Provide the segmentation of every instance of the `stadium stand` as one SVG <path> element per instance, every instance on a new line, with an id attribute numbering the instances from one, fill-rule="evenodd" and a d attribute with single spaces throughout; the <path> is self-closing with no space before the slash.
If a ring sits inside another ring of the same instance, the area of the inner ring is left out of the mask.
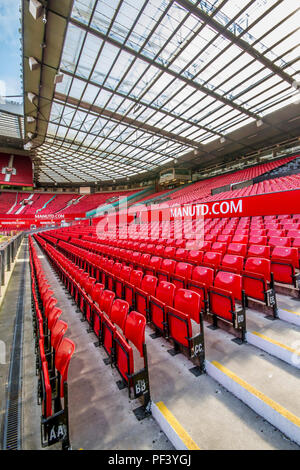
<path id="1" fill-rule="evenodd" d="M 203 452 L 190 454 L 192 450 L 300 450 L 300 196 L 299 75 L 297 4 L 287 0 L 198 0 L 144 1 L 74 0 L 21 0 L 1 9 L 1 21 L 7 28 L 0 61 L 10 66 L 0 70 L 0 448 L 4 450 L 108 450 L 102 463 L 141 467 L 152 460 L 152 464 L 203 465 Z M 21 44 L 19 62 L 15 53 L 18 34 Z M 60 456 L 56 453 L 56 465 L 62 465 Z"/>

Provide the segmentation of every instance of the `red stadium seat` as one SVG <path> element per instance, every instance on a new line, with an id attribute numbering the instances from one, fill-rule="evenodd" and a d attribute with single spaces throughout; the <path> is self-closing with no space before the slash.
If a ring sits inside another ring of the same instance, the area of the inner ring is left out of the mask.
<path id="1" fill-rule="evenodd" d="M 136 287 L 135 290 L 135 307 L 138 312 L 146 317 L 147 321 L 149 316 L 149 296 L 154 296 L 158 280 L 158 278 L 150 275 L 145 275 L 142 280 L 140 288 Z"/>
<path id="2" fill-rule="evenodd" d="M 175 285 L 166 281 L 161 281 L 158 285 L 155 292 L 155 296 L 150 296 L 149 303 L 149 312 L 150 320 L 155 327 L 157 333 L 160 332 L 166 335 L 166 306 L 173 306 L 173 301 L 176 288 Z"/>
<path id="3" fill-rule="evenodd" d="M 234 273 L 219 271 L 214 281 L 214 286 L 209 288 L 209 311 L 213 318 L 213 328 L 218 328 L 218 318 L 228 323 L 231 323 L 233 327 L 241 333 L 241 342 L 245 340 L 246 325 L 245 310 L 245 296 L 242 290 L 242 277 L 239 275 Z M 241 301 L 241 308 L 237 309 L 236 300 Z"/>
<path id="4" fill-rule="evenodd" d="M 169 338 L 173 340 L 174 344 L 174 349 L 169 352 L 174 355 L 179 352 L 181 347 L 187 350 L 189 357 L 199 359 L 199 372 L 203 371 L 204 353 L 204 341 L 200 302 L 200 296 L 195 292 L 185 289 L 178 289 L 174 295 L 174 307 L 167 307 L 167 316 L 168 334 Z M 200 333 L 193 336 L 191 319 L 200 325 Z"/>
<path id="5" fill-rule="evenodd" d="M 220 270 L 224 270 L 223 269 L 234 272 L 238 274 L 243 270 L 244 261 L 244 257 L 235 255 L 227 254 L 223 257 L 220 267 Z"/>
<path id="6" fill-rule="evenodd" d="M 170 277 L 170 281 L 175 284 L 176 288 L 185 288 L 188 281 L 191 277 L 193 267 L 191 264 L 183 262 L 178 262 L 176 266 L 175 271 Z"/>
<path id="7" fill-rule="evenodd" d="M 273 315 L 276 319 L 278 315 L 277 310 L 277 304 L 273 278 L 271 271 L 271 263 L 269 259 L 254 257 L 250 257 L 246 260 L 245 269 L 242 273 L 243 283 L 243 287 L 247 299 L 250 298 L 264 302 L 269 307 L 273 308 Z"/>
<path id="8" fill-rule="evenodd" d="M 273 249 L 271 257 L 271 267 L 274 277 L 275 282 L 286 284 L 291 284 L 297 287 L 297 276 L 294 270 L 299 267 L 299 262 L 297 248 L 293 247 L 282 247 L 278 246 Z"/>

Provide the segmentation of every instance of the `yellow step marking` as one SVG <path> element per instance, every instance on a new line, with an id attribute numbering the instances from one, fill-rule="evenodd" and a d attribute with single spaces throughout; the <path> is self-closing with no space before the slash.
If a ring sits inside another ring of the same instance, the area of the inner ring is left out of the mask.
<path id="1" fill-rule="evenodd" d="M 239 385 L 255 396 L 261 400 L 285 418 L 300 428 L 300 418 L 295 415 L 271 399 L 255 388 L 239 377 L 234 373 L 221 364 L 216 361 L 212 361 L 213 365 Z"/>
<path id="2" fill-rule="evenodd" d="M 286 311 L 295 315 L 300 316 L 300 313 L 286 309 L 282 308 L 282 310 Z"/>
<path id="3" fill-rule="evenodd" d="M 251 333 L 261 338 L 278 346 L 289 351 L 294 354 L 296 354 L 300 356 L 300 352 L 290 347 L 286 346 L 286 345 L 264 335 L 254 331 Z"/>
<path id="4" fill-rule="evenodd" d="M 162 401 L 161 401 L 157 403 L 156 402 L 157 409 L 158 408 L 170 425 L 186 446 L 188 450 L 201 450 L 177 420 L 175 417 Z"/>

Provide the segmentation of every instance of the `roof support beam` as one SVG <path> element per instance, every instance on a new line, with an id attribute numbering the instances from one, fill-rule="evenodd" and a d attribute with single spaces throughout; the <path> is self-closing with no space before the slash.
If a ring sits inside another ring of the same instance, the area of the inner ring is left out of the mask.
<path id="1" fill-rule="evenodd" d="M 88 103 L 57 92 L 56 91 L 53 98 L 62 102 L 81 108 L 81 109 L 94 112 L 100 116 L 106 117 L 115 122 L 123 122 L 128 125 L 134 128 L 144 130 L 145 132 L 171 140 L 171 141 L 180 143 L 187 146 L 195 149 L 199 148 L 199 143 L 195 141 L 191 140 L 169 132 L 157 127 L 155 127 L 120 114 Z"/>
<path id="2" fill-rule="evenodd" d="M 245 52 L 246 52 L 275 74 L 282 78 L 285 81 L 292 85 L 295 80 L 285 72 L 266 57 L 258 52 L 258 51 L 245 41 L 239 37 L 234 34 L 224 26 L 191 3 L 189 0 L 176 0 L 176 3 L 183 7 L 185 9 L 210 26 L 224 37 L 229 40 L 236 45 Z"/>
<path id="3" fill-rule="evenodd" d="M 129 47 L 91 27 L 86 26 L 74 18 L 70 18 L 70 23 L 85 31 L 87 31 L 91 34 L 112 45 L 123 50 L 129 54 L 153 66 L 170 75 L 176 79 L 180 80 L 195 89 L 202 92 L 220 102 L 254 119 L 259 119 L 259 116 L 243 107 L 231 100 L 196 82 L 172 70 L 158 62 L 153 60 Z"/>

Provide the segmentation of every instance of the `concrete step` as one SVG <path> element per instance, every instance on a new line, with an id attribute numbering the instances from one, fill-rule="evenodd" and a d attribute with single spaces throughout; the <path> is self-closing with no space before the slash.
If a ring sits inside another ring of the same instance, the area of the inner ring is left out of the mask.
<path id="1" fill-rule="evenodd" d="M 146 327 L 146 339 L 149 362 L 149 370 L 152 400 L 155 404 L 152 409 L 153 415 L 176 448 L 183 449 L 186 444 L 188 434 L 193 449 L 195 445 L 201 449 L 217 450 L 274 449 L 300 449 L 297 445 L 293 443 L 258 414 L 228 391 L 208 374 L 195 377 L 189 370 L 193 365 L 183 354 L 172 356 L 166 351 L 172 346 L 162 338 L 151 339 L 150 334 L 154 332 L 150 327 Z M 180 425 L 179 431 L 172 437 L 177 427 L 173 425 L 173 417 Z M 161 402 L 167 410 L 166 418 L 161 410 Z M 243 347 L 233 344 L 239 352 Z M 171 418 L 170 423 L 167 419 L 170 412 Z"/>
<path id="2" fill-rule="evenodd" d="M 212 331 L 206 328 L 205 342 L 208 374 L 221 384 L 281 431 L 291 439 L 300 444 L 300 371 L 295 367 L 247 343 L 238 345 L 232 341 L 232 336 L 221 330 Z M 259 406 L 256 405 L 259 400 Z"/>
<path id="3" fill-rule="evenodd" d="M 278 319 L 272 321 L 272 317 L 267 318 L 262 313 L 247 309 L 247 342 L 288 363 L 296 368 L 300 368 L 300 327 Z"/>

